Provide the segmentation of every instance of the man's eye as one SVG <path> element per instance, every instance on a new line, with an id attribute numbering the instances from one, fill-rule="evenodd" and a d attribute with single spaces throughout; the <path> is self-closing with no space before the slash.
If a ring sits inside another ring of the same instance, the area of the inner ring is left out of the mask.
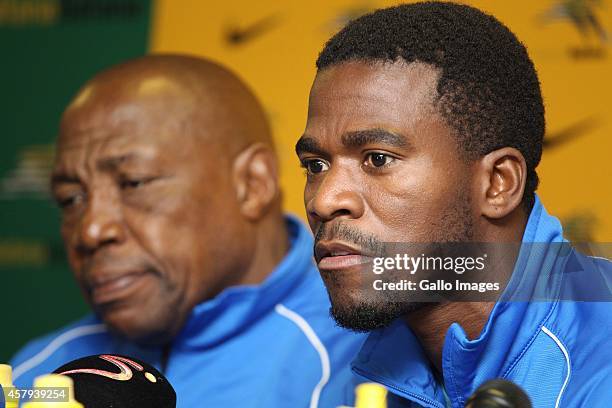
<path id="1" fill-rule="evenodd" d="M 310 174 L 318 174 L 322 172 L 327 171 L 329 168 L 328 164 L 322 160 L 317 159 L 313 159 L 311 160 L 307 160 L 303 162 L 303 166 L 307 171 Z"/>
<path id="2" fill-rule="evenodd" d="M 139 188 L 143 186 L 152 180 L 153 179 L 123 179 L 121 180 L 120 181 L 120 188 L 123 189 L 135 189 Z"/>
<path id="3" fill-rule="evenodd" d="M 382 153 L 371 153 L 366 156 L 366 165 L 372 167 L 379 168 L 389 164 L 395 160 L 395 158 L 389 155 Z"/>
<path id="4" fill-rule="evenodd" d="M 66 196 L 68 197 L 57 198 L 57 202 L 58 204 L 61 209 L 67 209 L 71 207 L 73 207 L 79 204 L 83 201 L 83 197 L 82 194 L 74 194 L 76 195 Z"/>

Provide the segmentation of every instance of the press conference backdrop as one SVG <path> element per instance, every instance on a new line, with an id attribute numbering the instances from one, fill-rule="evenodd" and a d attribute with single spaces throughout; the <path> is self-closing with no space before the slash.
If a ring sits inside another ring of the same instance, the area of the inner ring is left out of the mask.
<path id="1" fill-rule="evenodd" d="M 49 201 L 47 179 L 53 156 L 53 143 L 61 110 L 84 81 L 101 68 L 148 52 L 177 52 L 206 56 L 229 66 L 249 83 L 263 102 L 272 123 L 280 157 L 285 209 L 303 216 L 302 192 L 304 177 L 292 150 L 304 127 L 309 89 L 315 73 L 314 61 L 324 42 L 349 20 L 374 9 L 399 3 L 380 0 L 312 0 L 308 1 L 248 0 L 207 1 L 203 0 L 0 0 L 0 113 L 0 291 L 0 361 L 5 360 L 27 340 L 64 324 L 87 312 L 66 264 L 59 234 L 59 213 Z M 507 24 L 526 44 L 539 72 L 546 106 L 547 132 L 543 160 L 538 169 L 541 181 L 539 193 L 548 209 L 564 221 L 568 237 L 577 241 L 612 242 L 612 201 L 610 157 L 612 150 L 612 79 L 612 0 L 543 0 L 539 1 L 475 0 L 466 2 L 491 13 Z"/>

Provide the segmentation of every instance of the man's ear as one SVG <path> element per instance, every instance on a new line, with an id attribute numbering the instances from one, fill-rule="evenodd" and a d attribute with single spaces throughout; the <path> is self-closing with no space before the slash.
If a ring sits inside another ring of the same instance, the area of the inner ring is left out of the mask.
<path id="1" fill-rule="evenodd" d="M 505 217 L 521 205 L 525 188 L 527 171 L 526 162 L 521 152 L 514 148 L 506 147 L 492 152 L 481 158 L 478 165 L 479 195 L 481 214 L 492 219 L 499 219 Z"/>
<path id="2" fill-rule="evenodd" d="M 244 150 L 235 158 L 233 165 L 233 180 L 236 192 L 238 204 L 242 215 L 250 221 L 257 221 L 264 216 L 273 205 L 278 198 L 280 194 L 278 179 L 278 167 L 276 157 L 272 148 L 262 143 L 255 143 Z"/>

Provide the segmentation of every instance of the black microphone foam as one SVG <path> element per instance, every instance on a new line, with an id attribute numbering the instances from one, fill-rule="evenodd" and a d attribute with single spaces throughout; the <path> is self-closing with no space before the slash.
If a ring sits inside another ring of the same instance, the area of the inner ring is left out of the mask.
<path id="1" fill-rule="evenodd" d="M 84 357 L 68 363 L 56 369 L 53 373 L 67 375 L 73 379 L 75 398 L 87 408 L 176 408 L 176 394 L 172 386 L 168 381 L 157 369 L 146 363 L 131 357 L 103 354 Z"/>
<path id="2" fill-rule="evenodd" d="M 477 389 L 468 400 L 465 406 L 467 408 L 531 408 L 532 406 L 528 396 L 519 386 L 510 381 L 501 379 L 495 379 L 486 382 Z"/>

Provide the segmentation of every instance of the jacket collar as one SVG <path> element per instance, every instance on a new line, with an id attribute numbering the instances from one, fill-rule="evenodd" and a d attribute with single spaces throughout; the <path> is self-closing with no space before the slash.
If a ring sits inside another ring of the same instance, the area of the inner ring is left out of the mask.
<path id="1" fill-rule="evenodd" d="M 199 304 L 195 307 L 181 332 L 175 339 L 172 346 L 173 350 L 180 349 L 204 349 L 212 347 L 240 333 L 250 326 L 258 321 L 260 317 L 273 309 L 275 305 L 284 301 L 294 291 L 313 269 L 312 252 L 313 244 L 311 235 L 297 218 L 288 215 L 286 222 L 290 239 L 290 250 L 281 262 L 262 284 L 256 285 L 235 286 L 227 288 L 214 298 Z"/>
<path id="2" fill-rule="evenodd" d="M 366 378 L 386 385 L 393 393 L 422 405 L 430 407 L 443 407 L 447 405 L 447 396 L 454 406 L 464 406 L 466 398 L 483 382 L 490 378 L 501 377 L 508 373 L 554 307 L 554 302 L 537 302 L 501 301 L 496 303 L 479 337 L 470 341 L 461 326 L 455 322 L 450 326 L 445 337 L 442 361 L 444 388 L 435 377 L 418 341 L 410 329 L 399 320 L 389 327 L 371 333 L 353 364 L 353 370 Z M 541 245 L 535 246 L 523 245 L 516 262 L 512 277 L 501 299 L 507 299 L 507 293 L 523 292 L 531 288 L 543 285 L 555 290 L 559 285 L 559 277 L 548 273 L 557 257 L 556 246 Z M 549 243 L 562 241 L 562 230 L 559 221 L 547 213 L 536 195 L 536 200 L 523 235 L 523 243 Z"/>

